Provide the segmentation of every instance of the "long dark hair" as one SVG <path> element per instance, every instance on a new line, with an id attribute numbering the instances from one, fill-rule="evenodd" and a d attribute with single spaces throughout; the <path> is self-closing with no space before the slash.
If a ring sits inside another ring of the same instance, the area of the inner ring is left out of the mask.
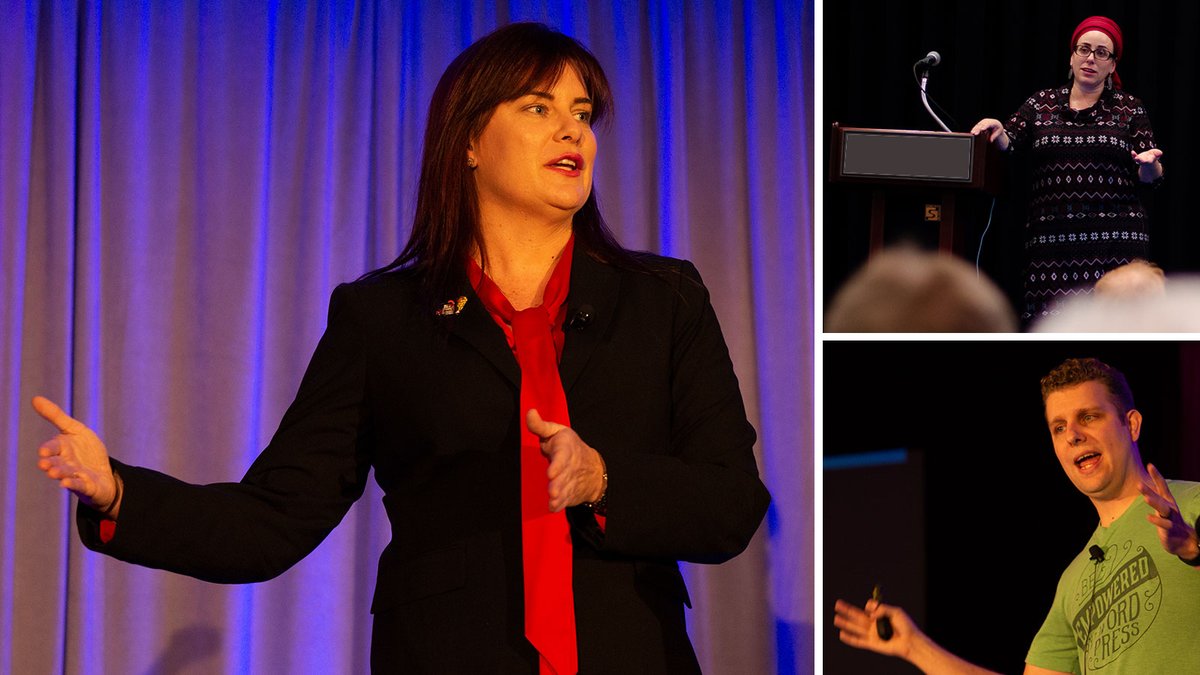
<path id="1" fill-rule="evenodd" d="M 476 248 L 483 252 L 477 189 L 466 162 L 468 145 L 481 134 L 497 105 L 556 82 L 568 65 L 576 69 L 592 103 L 592 124 L 605 120 L 612 109 L 610 86 L 598 61 L 580 42 L 540 23 L 522 22 L 501 27 L 467 47 L 447 68 L 433 93 L 427 123 L 415 215 L 410 237 L 399 257 L 388 265 L 364 276 L 373 277 L 401 268 L 413 270 L 421 280 L 423 299 L 436 304 L 461 272 L 468 255 Z M 636 269 L 647 268 L 640 258 L 620 247 L 603 221 L 594 190 L 572 220 L 577 250 L 605 263 Z"/>

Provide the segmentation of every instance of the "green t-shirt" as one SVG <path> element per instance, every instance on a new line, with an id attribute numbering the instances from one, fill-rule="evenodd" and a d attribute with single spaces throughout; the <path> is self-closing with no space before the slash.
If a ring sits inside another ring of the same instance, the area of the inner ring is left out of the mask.
<path id="1" fill-rule="evenodd" d="M 1158 540 L 1157 528 L 1145 519 L 1153 510 L 1139 497 L 1109 528 L 1098 526 L 1083 550 L 1061 575 L 1050 612 L 1034 639 L 1025 662 L 1056 671 L 1102 675 L 1200 673 L 1200 568 L 1192 568 L 1165 551 Z M 1200 482 L 1167 481 L 1186 522 L 1195 524 L 1200 507 Z M 1089 549 L 1094 544 L 1105 550 L 1102 563 L 1091 560 Z"/>

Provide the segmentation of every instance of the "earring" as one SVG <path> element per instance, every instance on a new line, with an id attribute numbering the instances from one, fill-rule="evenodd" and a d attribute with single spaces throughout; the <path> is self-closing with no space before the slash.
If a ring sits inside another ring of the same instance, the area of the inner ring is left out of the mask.
<path id="1" fill-rule="evenodd" d="M 467 166 L 472 169 L 475 169 L 477 165 L 475 158 L 469 156 L 467 159 Z"/>
<path id="2" fill-rule="evenodd" d="M 1106 77 L 1105 84 L 1105 89 L 1113 89 L 1113 82 L 1112 75 L 1110 74 Z"/>
<path id="3" fill-rule="evenodd" d="M 1073 72 L 1073 68 L 1070 68 L 1068 72 L 1068 81 L 1069 81 L 1073 80 L 1074 76 Z"/>

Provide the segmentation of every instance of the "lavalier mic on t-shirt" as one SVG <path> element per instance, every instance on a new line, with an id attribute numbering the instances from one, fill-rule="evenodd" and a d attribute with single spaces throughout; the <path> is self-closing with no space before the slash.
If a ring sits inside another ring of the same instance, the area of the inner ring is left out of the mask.
<path id="1" fill-rule="evenodd" d="M 583 304 L 564 324 L 564 329 L 571 330 L 582 331 L 591 323 L 593 316 L 594 308 L 589 304 Z"/>
<path id="2" fill-rule="evenodd" d="M 1095 591 L 1097 578 L 1099 574 L 1099 570 L 1098 565 L 1105 560 L 1105 551 L 1100 546 L 1093 544 L 1088 549 L 1090 554 L 1090 558 L 1097 566 L 1092 575 L 1092 591 L 1091 595 L 1094 603 L 1095 597 Z M 1084 646 L 1084 650 L 1085 654 L 1089 652 L 1090 639 L 1093 627 L 1089 627 L 1085 635 Z M 1088 671 L 1086 659 L 1082 664 L 1085 675 Z"/>

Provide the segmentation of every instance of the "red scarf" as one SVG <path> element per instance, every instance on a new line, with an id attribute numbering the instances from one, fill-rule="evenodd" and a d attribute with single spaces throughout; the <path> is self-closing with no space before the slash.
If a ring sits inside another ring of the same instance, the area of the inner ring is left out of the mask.
<path id="1" fill-rule="evenodd" d="M 480 299 L 498 325 L 503 329 L 521 370 L 519 422 L 520 429 L 521 493 L 525 618 L 525 635 L 539 653 L 541 675 L 574 675 L 578 669 L 572 575 L 572 546 L 565 512 L 550 513 L 547 474 L 548 460 L 540 450 L 540 438 L 527 429 L 524 418 L 530 409 L 537 409 L 543 419 L 570 426 L 566 399 L 558 369 L 563 343 L 562 323 L 565 317 L 573 248 L 573 234 L 562 252 L 544 291 L 543 304 L 520 311 L 515 310 L 496 285 L 473 260 L 469 266 L 470 281 Z"/>

